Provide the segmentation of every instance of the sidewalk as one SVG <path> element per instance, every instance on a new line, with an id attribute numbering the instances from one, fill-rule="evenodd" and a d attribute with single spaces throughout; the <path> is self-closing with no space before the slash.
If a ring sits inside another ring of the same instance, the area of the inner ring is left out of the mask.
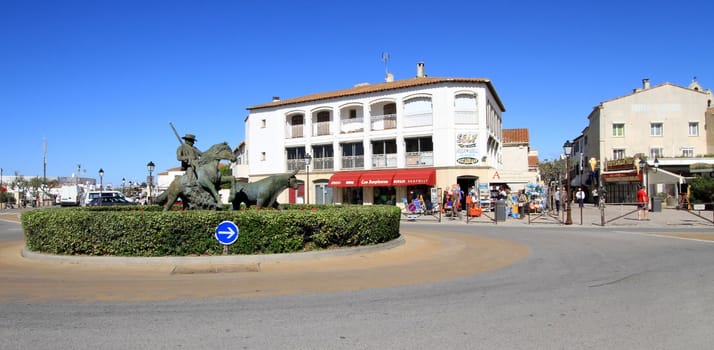
<path id="1" fill-rule="evenodd" d="M 638 221 L 636 207 L 631 205 L 608 204 L 602 214 L 599 208 L 591 204 L 583 206 L 581 215 L 581 210 L 576 203 L 571 210 L 572 226 L 588 226 L 596 226 L 601 227 L 604 220 L 606 227 L 620 227 L 624 226 L 639 227 L 708 227 L 714 230 L 713 215 L 712 211 L 691 211 L 663 208 L 661 212 L 648 212 L 648 220 Z M 505 221 L 494 222 L 495 212 L 487 212 L 479 217 L 469 217 L 468 224 L 487 224 L 513 226 L 546 225 L 556 227 L 567 227 L 571 225 L 564 225 L 565 217 L 562 211 L 558 217 L 553 213 L 544 214 L 538 213 L 530 213 L 530 218 L 526 215 L 519 219 L 507 217 Z M 459 218 L 453 219 L 442 215 L 441 219 L 442 223 L 466 223 L 465 210 Z M 420 216 L 414 222 L 425 222 L 438 221 L 438 217 L 430 216 Z M 700 214 L 700 218 L 693 214 Z"/>

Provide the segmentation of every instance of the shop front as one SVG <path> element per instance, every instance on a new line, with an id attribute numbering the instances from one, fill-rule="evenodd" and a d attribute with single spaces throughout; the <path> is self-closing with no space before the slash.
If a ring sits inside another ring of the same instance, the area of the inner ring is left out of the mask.
<path id="1" fill-rule="evenodd" d="M 639 167 L 639 158 L 627 157 L 629 158 L 608 161 L 606 165 L 606 170 L 601 173 L 601 177 L 605 191 L 599 194 L 604 197 L 607 203 L 632 203 L 636 201 L 636 193 L 640 185 L 644 184 L 641 170 Z"/>
<path id="2" fill-rule="evenodd" d="M 394 205 L 404 198 L 410 200 L 416 196 L 430 194 L 430 189 L 436 182 L 436 169 L 401 169 L 399 170 L 385 170 L 354 172 L 340 172 L 333 175 L 328 182 L 328 186 L 336 189 L 336 203 L 351 204 L 377 204 Z"/>

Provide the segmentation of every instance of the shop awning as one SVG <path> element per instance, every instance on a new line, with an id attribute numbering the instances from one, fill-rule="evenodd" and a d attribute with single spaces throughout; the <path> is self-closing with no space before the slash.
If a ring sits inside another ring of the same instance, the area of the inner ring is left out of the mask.
<path id="1" fill-rule="evenodd" d="M 410 169 L 406 170 L 396 170 L 393 179 L 393 186 L 400 186 L 423 185 L 433 185 L 437 182 L 435 181 L 436 175 L 435 169 Z"/>
<path id="2" fill-rule="evenodd" d="M 340 172 L 333 175 L 328 182 L 328 186 L 333 187 L 365 187 L 398 186 L 427 185 L 434 185 L 436 182 L 436 173 L 435 169 L 405 169 L 403 170 L 383 170 L 356 172 Z"/>
<path id="3" fill-rule="evenodd" d="M 641 182 L 642 180 L 641 174 L 640 174 L 635 170 L 625 170 L 621 171 L 602 172 L 601 176 L 605 182 Z"/>
<path id="4" fill-rule="evenodd" d="M 370 187 L 389 186 L 393 185 L 392 181 L 396 171 L 369 171 L 362 173 L 359 182 L 361 187 Z"/>
<path id="5" fill-rule="evenodd" d="M 362 172 L 342 172 L 332 175 L 328 183 L 328 187 L 357 187 L 361 185 L 359 183 Z"/>

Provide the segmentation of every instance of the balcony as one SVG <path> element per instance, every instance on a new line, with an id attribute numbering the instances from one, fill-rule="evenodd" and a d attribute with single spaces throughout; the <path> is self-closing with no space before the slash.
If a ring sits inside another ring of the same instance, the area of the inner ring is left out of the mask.
<path id="1" fill-rule="evenodd" d="M 364 167 L 364 157 L 365 156 L 362 155 L 358 156 L 343 156 L 342 159 L 342 169 L 363 169 Z"/>
<path id="2" fill-rule="evenodd" d="M 312 163 L 312 169 L 317 170 L 330 170 L 334 169 L 334 158 L 332 157 L 324 157 L 322 158 L 313 158 Z"/>
<path id="3" fill-rule="evenodd" d="M 396 114 L 389 114 L 385 115 L 375 115 L 371 116 L 371 122 L 370 129 L 376 131 L 380 130 L 395 129 L 396 127 Z"/>
<path id="4" fill-rule="evenodd" d="M 309 167 L 314 170 L 330 170 L 334 169 L 334 157 L 324 157 L 322 158 L 313 158 Z M 288 171 L 301 170 L 306 170 L 305 159 L 289 159 L 287 162 L 286 167 Z"/>
<path id="5" fill-rule="evenodd" d="M 384 155 L 372 155 L 372 168 L 397 168 L 397 154 L 388 154 Z"/>
<path id="6" fill-rule="evenodd" d="M 341 120 L 340 127 L 341 133 L 347 133 L 362 132 L 364 128 L 363 127 L 364 118 L 359 117 L 361 118 L 343 119 Z"/>
<path id="7" fill-rule="evenodd" d="M 407 152 L 405 158 L 407 167 L 428 166 L 433 166 L 433 151 L 427 152 Z"/>

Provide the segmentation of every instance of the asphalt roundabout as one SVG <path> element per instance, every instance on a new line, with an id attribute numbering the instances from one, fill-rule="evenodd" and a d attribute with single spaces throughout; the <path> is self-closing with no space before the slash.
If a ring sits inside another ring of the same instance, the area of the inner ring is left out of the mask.
<path id="1" fill-rule="evenodd" d="M 412 285 L 457 279 L 504 267 L 521 259 L 529 254 L 528 247 L 509 241 L 451 232 L 445 227 L 439 232 L 425 232 L 403 228 L 399 239 L 376 247 L 292 254 L 222 257 L 123 258 L 115 257 L 61 257 L 27 252 L 21 239 L 0 241 L 0 301 L 39 302 L 60 300 L 86 302 L 108 301 L 115 302 L 240 298 L 321 293 Z"/>

